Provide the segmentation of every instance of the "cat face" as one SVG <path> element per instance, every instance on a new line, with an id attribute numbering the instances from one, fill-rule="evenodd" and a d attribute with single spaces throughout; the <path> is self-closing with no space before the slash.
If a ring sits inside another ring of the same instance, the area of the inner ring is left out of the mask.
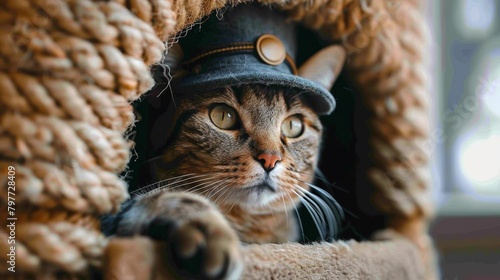
<path id="1" fill-rule="evenodd" d="M 322 126 L 315 112 L 311 110 L 298 92 L 291 92 L 286 89 L 254 85 L 221 89 L 214 92 L 198 94 L 183 100 L 177 110 L 175 127 L 172 132 L 165 152 L 161 158 L 156 171 L 159 180 L 166 180 L 166 187 L 201 194 L 217 204 L 236 205 L 255 210 L 264 209 L 287 209 L 297 202 L 298 195 L 309 189 L 307 183 L 311 182 L 316 165 L 321 136 Z"/>

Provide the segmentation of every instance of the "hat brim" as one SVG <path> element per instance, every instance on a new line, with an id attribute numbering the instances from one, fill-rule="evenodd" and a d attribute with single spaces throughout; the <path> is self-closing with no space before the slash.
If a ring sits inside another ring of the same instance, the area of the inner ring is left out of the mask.
<path id="1" fill-rule="evenodd" d="M 264 65 L 252 65 L 250 70 L 243 65 L 239 65 L 238 68 L 234 67 L 223 68 L 210 71 L 205 71 L 200 74 L 193 74 L 182 77 L 175 87 L 180 92 L 197 92 L 230 86 L 257 84 L 279 86 L 290 88 L 303 92 L 303 95 L 308 101 L 313 110 L 321 115 L 326 115 L 331 113 L 335 108 L 336 104 L 335 100 L 330 92 L 319 84 L 307 79 L 294 75 L 277 71 L 270 66 Z"/>

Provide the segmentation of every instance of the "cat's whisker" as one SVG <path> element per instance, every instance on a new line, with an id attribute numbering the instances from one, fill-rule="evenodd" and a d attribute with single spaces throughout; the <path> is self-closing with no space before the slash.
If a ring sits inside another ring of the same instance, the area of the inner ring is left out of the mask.
<path id="1" fill-rule="evenodd" d="M 285 194 L 283 193 L 285 192 L 280 189 L 277 190 L 279 190 L 279 194 L 281 197 L 282 202 L 283 200 L 283 210 L 285 213 L 286 225 L 287 229 L 289 225 L 288 224 L 288 210 L 286 206 L 286 202 L 284 198 L 284 195 L 281 194 Z"/>
<path id="2" fill-rule="evenodd" d="M 325 202 L 329 204 L 330 208 L 336 213 L 338 218 L 341 220 L 345 219 L 344 211 L 348 212 L 351 215 L 357 218 L 354 214 L 347 210 L 342 207 L 331 194 L 320 188 L 310 183 L 305 183 L 309 186 L 321 194 L 326 198 Z"/>
<path id="3" fill-rule="evenodd" d="M 152 184 L 151 184 L 147 186 L 155 185 L 159 185 L 163 183 L 168 181 L 177 180 L 191 176 L 191 177 L 195 176 L 196 177 L 204 176 L 208 176 L 212 174 L 205 174 L 191 173 L 187 173 L 189 174 L 184 174 L 172 177 L 166 178 L 167 179 L 160 180 Z M 172 172 L 171 176 L 173 174 Z"/>
<path id="4" fill-rule="evenodd" d="M 327 205 L 318 197 L 297 185 L 296 187 L 298 187 L 297 191 L 302 194 L 304 199 L 308 201 L 312 208 L 310 209 L 314 209 L 318 216 L 324 232 L 324 236 L 327 236 L 329 229 L 331 233 L 333 229 L 332 221 L 334 224 L 333 218 L 333 214 L 329 210 Z"/>
<path id="5" fill-rule="evenodd" d="M 239 201 L 235 200 L 232 205 L 226 213 L 227 214 L 231 212 L 231 211 L 238 202 Z M 229 195 L 233 196 L 231 195 L 237 190 L 235 189 L 231 189 L 233 190 L 231 194 Z"/>
<path id="6" fill-rule="evenodd" d="M 189 179 L 184 179 L 171 184 L 160 187 L 159 188 L 159 189 L 163 189 L 167 188 L 172 191 L 174 191 L 185 186 L 191 185 L 196 183 L 209 181 L 213 180 L 213 177 L 207 177 L 209 178 L 204 178 L 193 181 L 189 181 Z M 183 183 L 178 185 L 177 185 L 178 183 Z"/>
<path id="7" fill-rule="evenodd" d="M 224 183 L 220 183 L 222 184 L 218 184 L 216 187 L 210 188 L 211 189 L 207 190 L 208 192 L 205 196 L 208 200 L 213 202 L 212 199 L 213 195 L 216 195 L 214 194 L 222 189 L 220 187 L 224 185 Z"/>
<path id="8" fill-rule="evenodd" d="M 291 196 L 288 192 L 283 192 L 287 195 L 291 202 L 295 211 L 301 232 L 302 237 L 305 237 L 303 226 L 299 212 L 296 206 L 296 204 Z"/>
<path id="9" fill-rule="evenodd" d="M 320 217 L 324 225 L 326 221 L 324 218 L 323 213 L 321 210 L 321 208 L 316 201 L 316 200 L 311 199 L 311 197 L 309 196 L 313 195 L 306 190 L 296 185 L 295 187 L 297 187 L 296 191 L 302 196 L 300 197 L 308 201 L 315 211 Z"/>
<path id="10" fill-rule="evenodd" d="M 313 221 L 315 224 L 321 239 L 321 240 L 325 240 L 324 238 L 324 234 L 321 226 L 320 225 L 320 219 L 317 212 L 315 210 L 306 199 L 304 199 L 305 196 L 300 195 L 296 190 L 292 190 L 299 198 L 305 207 L 306 209 L 310 214 L 313 219 Z"/>
<path id="11" fill-rule="evenodd" d="M 190 176 L 200 177 L 205 176 L 209 176 L 213 174 L 203 174 L 189 173 L 191 174 L 186 174 L 161 180 L 156 182 L 142 187 L 135 190 L 131 192 L 130 193 L 131 196 L 135 195 L 136 193 L 140 193 L 144 194 L 150 192 L 148 191 L 143 191 L 149 188 L 155 189 L 165 182 L 169 181 L 170 180 L 175 180 L 184 178 Z"/>
<path id="12" fill-rule="evenodd" d="M 215 188 L 210 188 L 206 190 L 207 191 L 202 192 L 205 197 L 206 197 L 209 201 L 211 197 L 213 192 L 217 189 Z M 218 186 L 220 186 L 219 184 Z"/>
<path id="13" fill-rule="evenodd" d="M 345 213 L 349 214 L 351 216 L 356 219 L 359 219 L 359 217 L 351 211 L 350 211 L 345 207 L 340 205 L 335 198 L 332 197 L 329 192 L 319 187 L 304 181 L 300 181 L 300 182 L 308 185 L 325 196 L 328 200 L 325 200 L 328 204 L 333 203 L 332 208 L 337 213 L 338 213 L 339 220 L 344 220 L 345 218 Z"/>
<path id="14" fill-rule="evenodd" d="M 192 181 L 195 179 L 200 179 L 201 177 L 201 180 L 213 179 L 213 175 L 211 174 L 198 174 L 190 177 L 176 178 L 172 178 L 171 182 L 167 183 L 171 188 L 172 189 L 173 189 L 180 185 L 177 184 L 182 183 L 184 184 L 185 182 L 190 183 L 194 183 L 199 181 Z"/>
<path id="15" fill-rule="evenodd" d="M 183 191 L 188 192 L 199 187 L 212 186 L 221 182 L 222 181 L 218 179 L 214 180 L 211 180 L 215 178 L 215 175 L 208 179 L 210 180 L 205 179 L 201 179 L 193 182 L 189 182 L 192 184 L 202 182 L 199 184 L 197 184 L 193 186 L 188 189 L 183 190 Z M 185 184 L 183 184 L 173 188 L 175 190 L 176 188 L 181 186 Z"/>
<path id="16" fill-rule="evenodd" d="M 217 196 L 213 202 L 215 205 L 219 205 L 219 199 L 223 198 L 222 199 L 221 203 L 225 200 L 225 196 L 224 196 L 227 192 L 231 190 L 232 189 L 226 186 L 230 185 L 226 183 L 226 184 L 220 187 L 220 190 L 219 190 L 211 196 L 213 197 L 220 193 L 221 194 Z"/>
<path id="17" fill-rule="evenodd" d="M 192 187 L 186 190 L 182 190 L 184 191 L 182 192 L 193 193 L 204 196 L 208 198 L 208 196 L 204 195 L 204 194 L 208 192 L 212 192 L 213 190 L 218 188 L 222 186 L 223 187 L 225 187 L 229 184 L 226 184 L 227 180 L 218 180 L 218 181 L 203 183 Z"/>
<path id="18" fill-rule="evenodd" d="M 321 172 L 319 176 L 315 175 L 314 174 L 313 178 L 321 181 L 328 186 L 328 187 L 333 188 L 346 193 L 350 193 L 350 191 L 344 188 L 340 187 L 333 183 L 329 182 L 326 178 Z M 300 171 L 292 169 L 288 169 L 289 171 L 301 174 L 309 175 L 311 173 L 309 172 Z M 300 180 L 301 182 L 306 183 L 305 181 Z"/>
<path id="19" fill-rule="evenodd" d="M 229 197 L 234 193 L 235 189 L 236 188 L 225 187 L 226 190 L 221 194 L 222 200 L 219 202 L 214 202 L 214 204 L 219 205 L 224 205 Z"/>
<path id="20" fill-rule="evenodd" d="M 220 180 L 215 182 L 217 185 L 214 186 L 214 185 L 207 186 L 201 189 L 196 189 L 196 191 L 192 193 L 198 193 L 196 194 L 202 195 L 207 198 L 209 198 L 208 197 L 207 193 L 210 193 L 214 191 L 214 189 L 218 187 L 223 184 Z M 204 191 L 201 191 L 202 190 Z"/>
<path id="21" fill-rule="evenodd" d="M 158 187 L 155 188 L 150 191 L 144 192 L 144 194 L 147 194 L 159 192 L 165 190 L 171 191 L 175 191 L 178 189 L 188 185 L 197 183 L 201 182 L 205 182 L 207 183 L 198 184 L 197 186 L 202 186 L 205 184 L 209 184 L 210 182 L 206 182 L 207 181 L 214 179 L 211 176 L 210 178 L 206 178 L 200 179 L 193 181 L 188 181 L 188 179 L 183 179 L 179 181 L 173 182 L 175 183 L 168 183 L 162 186 Z M 181 182 L 183 182 L 183 183 L 179 185 L 174 185 Z M 201 177 L 203 176 L 196 176 L 193 178 Z"/>
<path id="22" fill-rule="evenodd" d="M 144 187 L 140 189 L 130 193 L 130 195 L 129 200 L 133 200 L 135 198 L 139 196 L 145 195 L 156 190 L 156 187 Z"/>
<path id="23" fill-rule="evenodd" d="M 195 185 L 189 188 L 190 189 L 183 190 L 183 192 L 191 192 L 193 191 L 191 190 L 201 191 L 199 190 L 207 189 L 223 181 L 219 180 L 215 181 L 211 181 L 207 182 L 200 183 L 202 184 Z M 197 192 L 192 192 L 194 193 L 196 193 Z"/>
<path id="24" fill-rule="evenodd" d="M 220 192 L 225 189 L 227 189 L 226 187 L 230 184 L 226 183 L 228 182 L 228 180 L 224 180 L 224 181 L 212 190 L 212 191 L 216 190 L 215 191 L 214 193 L 210 192 L 207 196 L 207 199 L 213 202 L 213 200 L 212 198 Z M 215 205 L 215 202 L 214 203 Z"/>
<path id="25" fill-rule="evenodd" d="M 331 206 L 327 204 L 324 200 L 303 188 L 297 185 L 297 186 L 306 196 L 310 198 L 317 207 L 318 211 L 321 213 L 321 217 L 325 220 L 321 219 L 325 222 L 325 229 L 328 227 L 327 233 L 329 233 L 328 238 L 336 237 L 336 230 L 339 226 L 337 222 L 336 217 Z"/>

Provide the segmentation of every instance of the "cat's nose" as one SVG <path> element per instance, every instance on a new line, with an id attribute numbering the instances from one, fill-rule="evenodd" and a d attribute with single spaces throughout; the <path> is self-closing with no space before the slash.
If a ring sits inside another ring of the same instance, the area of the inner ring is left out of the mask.
<path id="1" fill-rule="evenodd" d="M 266 171 L 269 172 L 273 170 L 275 168 L 276 164 L 282 160 L 281 156 L 279 154 L 271 153 L 261 153 L 261 154 L 257 156 L 257 159 L 261 164 Z"/>

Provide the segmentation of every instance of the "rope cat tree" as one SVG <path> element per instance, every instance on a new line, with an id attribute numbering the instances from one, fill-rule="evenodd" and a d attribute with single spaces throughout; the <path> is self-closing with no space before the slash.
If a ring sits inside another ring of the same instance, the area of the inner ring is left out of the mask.
<path id="1" fill-rule="evenodd" d="M 140 252 L 149 246 L 160 246 L 143 239 L 109 241 L 99 231 L 99 215 L 119 210 L 120 203 L 127 198 L 125 183 L 116 175 L 125 169 L 130 156 L 131 143 L 123 137 L 134 118 L 130 103 L 154 85 L 148 68 L 160 60 L 168 39 L 215 9 L 244 2 L 235 0 L 189 0 L 183 1 L 163 0 L 5 0 L 0 3 L 0 183 L 1 219 L 7 224 L 8 185 L 7 169 L 12 165 L 15 169 L 15 218 L 16 274 L 7 271 L 11 244 L 8 238 L 13 234 L 4 227 L 0 231 L 1 277 L 90 277 L 90 269 L 103 269 L 103 258 L 108 262 L 105 271 L 124 256 L 119 254 L 121 246 L 130 246 Z M 288 11 L 291 18 L 333 40 L 339 40 L 348 52 L 347 71 L 362 95 L 364 108 L 368 111 L 367 128 L 371 136 L 368 143 L 371 153 L 367 158 L 367 173 L 374 191 L 374 206 L 386 214 L 389 229 L 384 236 L 392 241 L 383 242 L 318 244 L 301 251 L 317 258 L 338 254 L 325 262 L 325 270 L 322 275 L 357 276 L 368 275 L 404 275 L 419 278 L 434 278 L 432 245 L 427 233 L 428 222 L 433 213 L 428 175 L 426 150 L 421 148 L 429 133 L 427 125 L 428 103 L 424 65 L 425 35 L 418 1 L 360 0 L 262 0 L 261 2 Z M 292 273 L 294 266 L 267 267 L 281 257 L 279 250 L 294 250 L 294 245 L 280 245 L 253 245 L 243 250 L 248 264 L 245 278 L 260 277 L 311 275 L 306 268 L 301 275 Z M 384 261 L 396 264 L 376 274 L 379 264 L 371 259 L 377 254 Z M 346 269 L 327 267 L 350 260 L 349 275 Z"/>

